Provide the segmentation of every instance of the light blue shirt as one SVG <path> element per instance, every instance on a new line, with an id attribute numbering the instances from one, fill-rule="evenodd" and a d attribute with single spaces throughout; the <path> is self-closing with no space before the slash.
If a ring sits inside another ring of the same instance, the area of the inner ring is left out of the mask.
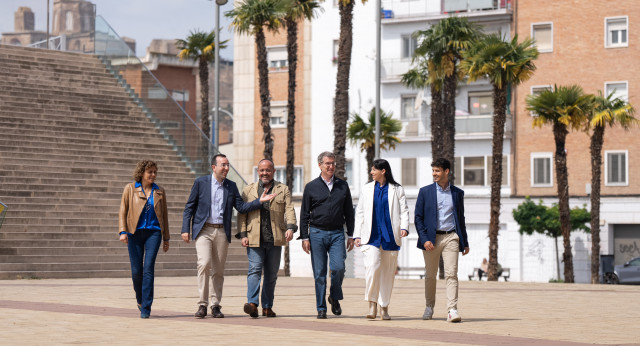
<path id="1" fill-rule="evenodd" d="M 455 230 L 454 210 L 453 205 L 452 195 L 451 191 L 450 184 L 443 190 L 440 185 L 436 183 L 436 190 L 437 206 L 438 214 L 437 231 L 448 231 Z"/>
<path id="2" fill-rule="evenodd" d="M 224 192 L 222 183 L 218 182 L 216 178 L 212 173 L 211 194 L 211 208 L 210 215 L 206 222 L 214 224 L 223 224 L 224 202 L 223 204 Z"/>

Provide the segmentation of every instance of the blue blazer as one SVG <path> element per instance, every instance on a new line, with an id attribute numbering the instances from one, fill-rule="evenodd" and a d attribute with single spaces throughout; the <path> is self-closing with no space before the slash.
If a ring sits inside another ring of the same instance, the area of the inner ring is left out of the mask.
<path id="1" fill-rule="evenodd" d="M 418 240 L 417 247 L 424 251 L 424 242 L 431 241 L 435 246 L 436 233 L 438 222 L 436 183 L 433 184 L 425 186 L 420 189 L 415 208 L 415 218 L 414 222 L 418 235 Z M 452 196 L 454 211 L 454 219 L 456 231 L 460 242 L 459 250 L 462 252 L 465 247 L 469 247 L 464 214 L 464 191 L 452 185 L 450 187 Z"/>
<path id="2" fill-rule="evenodd" d="M 210 215 L 211 211 L 211 190 L 212 174 L 197 178 L 194 183 L 189 197 L 186 203 L 183 215 L 183 220 L 181 233 L 189 233 L 191 228 L 192 238 L 194 241 Z M 239 213 L 245 213 L 262 207 L 259 199 L 249 202 L 244 202 L 235 183 L 228 179 L 223 180 L 224 204 L 223 223 L 228 242 L 231 242 L 231 225 L 232 209 L 234 206 Z"/>

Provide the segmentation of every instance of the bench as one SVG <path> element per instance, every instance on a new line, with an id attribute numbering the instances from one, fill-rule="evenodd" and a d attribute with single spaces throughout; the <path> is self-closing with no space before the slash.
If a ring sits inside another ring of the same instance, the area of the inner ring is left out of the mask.
<path id="1" fill-rule="evenodd" d="M 502 270 L 503 270 L 501 274 L 498 279 L 501 277 L 503 278 L 505 282 L 507 282 L 510 276 L 510 268 L 503 267 Z M 480 268 L 476 267 L 475 269 L 474 267 L 473 273 L 468 275 L 468 277 L 470 281 L 474 279 L 475 277 L 477 280 Z M 488 275 L 485 273 L 483 276 L 484 279 L 486 279 Z"/>

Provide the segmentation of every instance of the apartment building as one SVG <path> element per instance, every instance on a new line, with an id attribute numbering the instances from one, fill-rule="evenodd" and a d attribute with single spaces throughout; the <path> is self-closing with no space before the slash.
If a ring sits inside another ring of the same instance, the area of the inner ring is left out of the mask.
<path id="1" fill-rule="evenodd" d="M 640 9 L 634 1 L 583 1 L 519 0 L 515 9 L 515 32 L 522 36 L 531 36 L 536 39 L 540 55 L 536 63 L 538 69 L 533 78 L 518 88 L 513 106 L 516 110 L 514 156 L 515 166 L 513 190 L 513 196 L 530 196 L 551 202 L 557 193 L 553 154 L 555 150 L 551 127 L 532 128 L 532 114 L 525 110 L 526 96 L 557 85 L 579 84 L 588 93 L 596 94 L 600 89 L 607 94 L 612 92 L 638 106 L 640 101 L 640 76 L 631 72 L 632 64 L 640 60 L 640 47 L 634 39 L 635 21 L 640 21 Z M 628 131 L 615 127 L 606 129 L 604 146 L 601 188 L 601 254 L 614 254 L 615 264 L 622 264 L 634 257 L 640 256 L 640 181 L 634 179 L 640 166 L 640 144 L 636 139 L 640 132 L 637 127 Z M 568 136 L 566 145 L 569 176 L 569 190 L 572 205 L 588 204 L 591 187 L 591 166 L 588 133 L 573 132 Z M 580 255 L 580 251 L 590 252 L 590 237 L 583 234 L 574 238 L 574 254 Z"/>

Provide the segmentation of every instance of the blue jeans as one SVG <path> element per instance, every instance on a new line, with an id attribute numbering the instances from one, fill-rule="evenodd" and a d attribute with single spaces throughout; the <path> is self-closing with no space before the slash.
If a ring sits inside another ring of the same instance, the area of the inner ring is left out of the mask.
<path id="1" fill-rule="evenodd" d="M 312 266 L 315 282 L 316 302 L 318 311 L 326 311 L 327 309 L 325 298 L 326 291 L 327 261 L 331 270 L 331 279 L 330 296 L 335 300 L 343 300 L 342 284 L 345 273 L 345 267 L 346 251 L 344 229 L 328 231 L 310 227 L 309 236 L 311 251 Z M 329 262 L 327 259 L 327 253 L 329 256 Z"/>
<path id="2" fill-rule="evenodd" d="M 146 314 L 150 314 L 151 306 L 153 301 L 154 289 L 154 269 L 156 259 L 162 239 L 161 231 L 148 230 L 138 230 L 133 234 L 128 234 L 128 250 L 130 259 L 133 285 L 136 296 L 137 303 L 141 305 L 141 313 Z"/>
<path id="3" fill-rule="evenodd" d="M 262 272 L 264 271 L 264 281 L 261 294 L 262 308 L 273 308 L 274 294 L 278 271 L 280 266 L 281 254 L 282 246 L 273 246 L 273 243 L 265 243 L 258 247 L 247 247 L 247 253 L 249 262 L 249 266 L 247 280 L 247 298 L 249 303 L 259 304 L 258 296 L 260 292 L 260 284 Z"/>

